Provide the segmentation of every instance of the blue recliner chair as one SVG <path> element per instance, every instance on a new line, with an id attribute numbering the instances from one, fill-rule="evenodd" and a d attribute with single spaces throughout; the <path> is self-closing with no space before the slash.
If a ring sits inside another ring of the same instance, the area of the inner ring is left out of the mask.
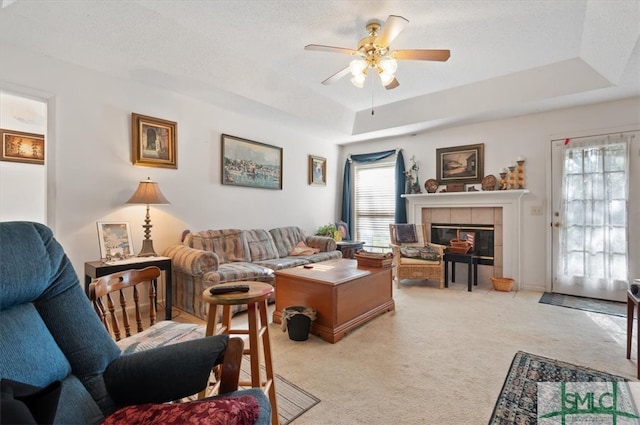
<path id="1" fill-rule="evenodd" d="M 121 356 L 120 351 L 98 318 L 82 288 L 72 265 L 49 228 L 40 224 L 28 222 L 0 222 L 0 379 L 2 383 L 2 406 L 5 406 L 6 387 L 12 384 L 46 388 L 56 386 L 60 396 L 54 410 L 53 424 L 98 424 L 121 407 L 151 403 L 164 403 L 198 393 L 207 386 L 211 368 L 222 361 L 229 336 L 214 336 Z M 270 424 L 271 410 L 268 399 L 260 389 L 248 389 L 222 395 L 225 400 L 232 396 L 250 395 L 258 401 L 259 415 L 256 424 Z"/>

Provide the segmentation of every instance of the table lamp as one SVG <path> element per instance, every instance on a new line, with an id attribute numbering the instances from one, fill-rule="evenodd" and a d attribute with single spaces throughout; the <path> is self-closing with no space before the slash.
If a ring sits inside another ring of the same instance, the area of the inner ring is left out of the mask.
<path id="1" fill-rule="evenodd" d="M 129 204 L 146 204 L 146 212 L 145 223 L 142 227 L 144 228 L 145 237 L 141 251 L 136 255 L 139 257 L 157 256 L 154 250 L 152 241 L 150 237 L 152 224 L 151 226 L 150 221 L 149 205 L 154 204 L 170 204 L 170 203 L 161 192 L 156 182 L 154 182 L 149 178 L 145 181 L 141 181 L 136 191 L 126 203 Z"/>

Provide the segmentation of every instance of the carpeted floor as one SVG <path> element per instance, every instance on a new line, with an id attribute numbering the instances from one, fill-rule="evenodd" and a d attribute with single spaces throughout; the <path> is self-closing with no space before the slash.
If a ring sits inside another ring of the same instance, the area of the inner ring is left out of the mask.
<path id="1" fill-rule="evenodd" d="M 318 398 L 284 378 L 276 373 L 275 380 L 276 395 L 279 419 L 279 425 L 286 425 L 290 423 L 320 402 Z M 248 356 L 243 356 L 243 361 L 241 365 L 241 370 L 240 381 L 249 381 L 251 376 L 250 371 L 250 361 Z M 264 365 L 261 365 L 264 379 Z"/>
<path id="2" fill-rule="evenodd" d="M 525 424 L 537 424 L 537 400 L 538 382 L 597 382 L 627 381 L 623 377 L 557 360 L 528 353 L 519 350 L 515 355 L 488 425 Z"/>
<path id="3" fill-rule="evenodd" d="M 624 317 L 626 317 L 626 304 L 622 302 L 609 301 L 596 299 L 544 292 L 540 299 L 540 303 L 594 312 Z"/>

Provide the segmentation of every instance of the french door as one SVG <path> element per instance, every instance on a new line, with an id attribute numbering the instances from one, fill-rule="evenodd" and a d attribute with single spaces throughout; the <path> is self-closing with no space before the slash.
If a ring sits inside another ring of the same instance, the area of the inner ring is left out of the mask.
<path id="1" fill-rule="evenodd" d="M 552 248 L 553 252 L 552 267 L 552 292 L 610 300 L 625 301 L 629 281 L 628 250 L 628 197 L 629 141 L 623 137 L 605 135 L 552 142 Z"/>

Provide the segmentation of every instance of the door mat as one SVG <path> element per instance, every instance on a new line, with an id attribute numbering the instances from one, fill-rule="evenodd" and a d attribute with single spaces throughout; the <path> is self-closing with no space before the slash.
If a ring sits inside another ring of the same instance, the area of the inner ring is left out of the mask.
<path id="1" fill-rule="evenodd" d="M 603 300 L 552 293 L 544 292 L 538 303 L 547 304 L 570 308 L 599 313 L 613 315 L 622 317 L 626 317 L 626 303 L 622 302 L 609 301 Z"/>
<path id="2" fill-rule="evenodd" d="M 572 413 L 561 409 L 556 413 L 555 398 L 550 398 L 538 403 L 538 394 L 546 394 L 544 390 L 555 387 L 549 383 L 568 383 L 593 383 L 597 385 L 607 384 L 610 389 L 615 381 L 618 394 L 616 405 L 616 413 L 623 412 L 632 414 L 637 417 L 637 410 L 624 377 L 619 376 L 577 365 L 520 351 L 515 355 L 490 419 L 488 425 L 525 424 L 538 424 L 538 415 L 552 416 L 549 422 L 543 423 L 565 423 L 560 416 L 566 417 Z M 585 422 L 566 422 L 567 423 L 615 423 L 615 419 L 611 422 L 611 414 L 605 418 L 601 417 L 601 413 L 585 415 Z M 618 423 L 622 423 L 623 415 L 619 415 Z M 577 412 L 573 412 L 574 420 Z M 603 422 L 596 422 L 601 418 Z M 540 387 L 539 382 L 545 385 Z M 537 393 L 542 388 L 543 392 Z"/>

